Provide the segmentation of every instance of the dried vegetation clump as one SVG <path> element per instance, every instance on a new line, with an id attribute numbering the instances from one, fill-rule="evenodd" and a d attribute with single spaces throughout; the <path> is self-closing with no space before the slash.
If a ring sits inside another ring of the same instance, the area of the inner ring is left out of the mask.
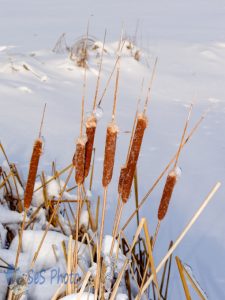
<path id="1" fill-rule="evenodd" d="M 101 63 L 92 113 L 84 123 L 84 104 L 86 81 L 86 73 L 84 78 L 80 135 L 76 143 L 75 153 L 70 165 L 61 170 L 57 170 L 55 163 L 52 163 L 52 176 L 46 176 L 43 171 L 39 176 L 38 169 L 42 151 L 42 142 L 39 138 L 35 140 L 31 157 L 27 182 L 22 180 L 15 164 L 11 163 L 2 144 L 0 146 L 2 154 L 7 163 L 8 167 L 0 166 L 0 209 L 5 210 L 9 218 L 2 224 L 0 218 L 0 227 L 5 231 L 5 240 L 1 234 L 0 245 L 7 251 L 17 238 L 18 243 L 17 250 L 12 259 L 15 269 L 21 264 L 20 256 L 24 254 L 33 257 L 27 268 L 27 272 L 34 269 L 38 262 L 43 259 L 46 264 L 55 260 L 55 265 L 49 265 L 49 270 L 57 265 L 63 264 L 68 274 L 78 272 L 79 276 L 78 282 L 64 282 L 54 292 L 50 298 L 55 300 L 74 293 L 80 299 L 87 296 L 93 299 L 168 299 L 169 283 L 172 279 L 170 275 L 173 253 L 218 189 L 220 184 L 216 184 L 192 219 L 174 242 L 170 242 L 168 250 L 164 249 L 166 254 L 157 267 L 154 260 L 155 255 L 154 247 L 159 230 L 159 224 L 169 213 L 168 209 L 179 174 L 177 164 L 179 156 L 183 148 L 190 140 L 204 118 L 203 115 L 187 136 L 186 131 L 189 119 L 187 119 L 179 148 L 143 198 L 139 202 L 138 183 L 142 180 L 137 176 L 138 160 L 142 150 L 143 140 L 148 138 L 148 127 L 147 108 L 152 81 L 150 83 L 143 111 L 138 108 L 136 113 L 126 160 L 123 164 L 119 162 L 116 150 L 120 145 L 117 145 L 118 127 L 115 120 L 117 94 L 119 79 L 119 66 L 117 69 L 112 118 L 107 127 L 105 144 L 95 145 L 95 148 L 104 147 L 104 161 L 102 167 L 102 190 L 97 191 L 98 195 L 91 193 L 95 180 L 99 183 L 99 178 L 94 175 L 94 143 L 98 121 L 96 117 L 97 98 L 101 67 Z M 143 205 L 175 161 L 174 167 L 168 174 L 160 201 L 160 193 L 154 200 L 159 202 L 158 216 L 158 224 L 155 232 L 149 232 L 147 220 L 153 225 L 153 220 L 149 218 L 149 211 L 141 211 Z M 28 283 L 27 278 L 14 271 L 9 280 L 7 299 L 12 300 L 22 300 L 26 293 Z M 113 190 L 113 197 L 118 194 L 117 208 L 113 212 L 114 206 L 110 207 L 109 214 L 115 214 L 111 228 L 111 235 L 104 235 L 104 222 L 107 215 L 106 209 L 108 188 L 114 175 L 118 180 L 118 189 Z M 96 50 L 97 45 L 94 40 L 87 37 L 80 39 L 73 47 L 71 54 L 80 59 L 77 64 L 86 69 L 89 48 Z M 35 239 L 35 245 L 30 241 L 32 247 L 27 254 L 23 246 L 30 230 L 33 238 L 40 233 L 39 239 Z M 120 223 L 124 210 L 128 216 L 132 205 L 128 206 L 129 200 L 134 202 L 135 209 L 121 228 Z M 133 235 L 126 229 L 134 218 L 136 218 L 137 228 Z M 0 257 L 3 267 L 8 270 L 12 264 Z M 115 164 L 121 164 L 120 174 L 115 174 Z M 181 261 L 177 258 L 179 272 L 182 267 Z M 124 44 L 132 52 L 132 43 Z M 59 244 L 55 244 L 59 234 L 61 239 Z M 53 240 L 49 242 L 49 233 L 53 235 Z M 140 218 L 140 210 L 145 217 Z M 133 185 L 136 193 L 132 194 Z M 119 55 L 114 68 L 120 59 Z M 164 273 L 158 273 L 162 268 Z M 160 244 L 160 235 L 158 240 Z"/>

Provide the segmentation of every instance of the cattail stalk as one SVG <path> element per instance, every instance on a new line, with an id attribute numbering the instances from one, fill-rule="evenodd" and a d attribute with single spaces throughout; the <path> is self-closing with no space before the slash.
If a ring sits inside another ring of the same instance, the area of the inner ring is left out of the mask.
<path id="1" fill-rule="evenodd" d="M 158 223 L 155 232 L 153 240 L 153 247 L 154 247 L 160 227 L 160 223 L 161 221 L 165 216 L 167 212 L 174 188 L 178 178 L 181 174 L 180 175 L 180 170 L 177 166 L 178 161 L 181 151 L 183 143 L 185 138 L 186 132 L 190 119 L 193 106 L 193 103 L 191 103 L 188 114 L 183 131 L 179 147 L 177 153 L 173 169 L 169 173 L 167 177 L 163 192 L 160 203 L 158 211 Z"/>
<path id="2" fill-rule="evenodd" d="M 168 163 L 164 169 L 157 178 L 151 187 L 143 198 L 140 202 L 138 206 L 131 214 L 126 221 L 122 228 L 123 232 L 136 214 L 137 210 L 141 210 L 140 209 L 144 204 L 154 189 L 158 184 L 161 180 L 162 178 L 176 159 L 177 155 L 177 151 L 175 154 Z M 193 127 L 186 139 L 183 141 L 181 149 L 185 146 L 199 127 L 202 122 L 206 116 L 208 112 L 207 110 L 199 119 Z"/>
<path id="3" fill-rule="evenodd" d="M 90 167 L 92 154 L 94 142 L 95 134 L 97 123 L 97 119 L 94 114 L 96 109 L 96 103 L 98 95 L 99 86 L 101 74 L 102 65 L 104 49 L 106 36 L 106 32 L 105 30 L 103 45 L 101 55 L 100 63 L 97 81 L 95 94 L 93 104 L 93 113 L 88 119 L 86 123 L 86 129 L 87 141 L 86 145 L 85 162 L 85 178 L 88 176 Z"/>
<path id="4" fill-rule="evenodd" d="M 123 185 L 121 194 L 122 198 L 122 201 L 126 203 L 129 197 L 135 172 L 136 167 L 138 159 L 145 130 L 147 126 L 147 117 L 143 114 L 139 114 L 137 118 L 137 121 L 135 129 L 129 154 L 128 155 L 127 165 L 126 169 L 126 173 L 123 180 Z"/>
<path id="5" fill-rule="evenodd" d="M 107 128 L 106 140 L 105 147 L 105 152 L 104 161 L 103 172 L 102 183 L 103 187 L 104 187 L 108 186 L 112 178 L 114 165 L 115 156 L 116 146 L 117 137 L 118 131 L 118 127 L 113 123 L 111 123 Z"/>
<path id="6" fill-rule="evenodd" d="M 96 128 L 97 124 L 97 120 L 95 116 L 92 114 L 88 119 L 86 122 L 86 131 L 87 141 L 85 149 L 85 161 L 84 172 L 85 178 L 88 176 L 90 168 L 92 155 L 93 148 L 95 135 Z"/>
<path id="7" fill-rule="evenodd" d="M 37 173 L 39 161 L 42 151 L 42 143 L 41 139 L 37 139 L 34 144 L 30 164 L 28 178 L 25 191 L 24 200 L 24 205 L 25 209 L 28 209 L 29 208 L 31 203 L 34 190 L 34 187 Z"/>
<path id="8" fill-rule="evenodd" d="M 211 201 L 213 197 L 218 190 L 220 188 L 221 184 L 219 181 L 213 188 L 204 200 L 200 207 L 199 208 L 190 220 L 176 240 L 172 246 L 158 265 L 156 269 L 156 273 L 158 273 L 164 265 L 165 263 L 175 250 L 186 235 L 197 220 L 210 201 Z M 140 291 L 140 296 L 142 296 L 151 283 L 154 277 L 153 278 L 153 273 L 147 280 L 143 287 Z M 136 299 L 137 300 L 137 296 Z"/>
<path id="9" fill-rule="evenodd" d="M 175 168 L 175 170 L 170 171 L 167 177 L 163 192 L 160 203 L 158 211 L 158 220 L 161 221 L 165 216 L 167 212 L 168 208 L 172 195 L 174 188 L 178 178 L 178 172 Z"/>
<path id="10" fill-rule="evenodd" d="M 127 168 L 126 165 L 125 165 L 121 167 L 119 179 L 118 186 L 118 193 L 120 194 L 122 193 L 123 185 L 124 178 L 126 175 Z"/>
<path id="11" fill-rule="evenodd" d="M 75 179 L 77 184 L 79 185 L 83 184 L 85 177 L 84 173 L 85 167 L 85 151 L 86 139 L 82 137 L 80 138 L 79 138 L 76 145 L 76 149 L 75 156 L 73 162 L 75 166 Z"/>

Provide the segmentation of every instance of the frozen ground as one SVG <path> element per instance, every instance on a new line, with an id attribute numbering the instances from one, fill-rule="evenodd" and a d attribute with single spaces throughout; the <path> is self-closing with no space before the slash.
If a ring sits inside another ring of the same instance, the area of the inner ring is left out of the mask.
<path id="1" fill-rule="evenodd" d="M 225 123 L 225 92 L 224 88 L 225 76 L 225 39 L 224 35 L 225 19 L 225 4 L 223 0 L 159 1 L 105 1 L 56 1 L 0 0 L 0 119 L 1 131 L 0 138 L 6 149 L 11 161 L 18 162 L 25 179 L 33 141 L 37 135 L 43 104 L 48 103 L 43 133 L 45 140 L 45 151 L 41 161 L 41 169 L 48 169 L 50 161 L 55 160 L 59 169 L 71 162 L 79 127 L 83 72 L 76 68 L 66 55 L 57 55 L 50 52 L 61 33 L 65 32 L 69 44 L 85 33 L 88 18 L 92 13 L 90 34 L 101 40 L 107 27 L 107 46 L 110 52 L 104 58 L 102 81 L 100 86 L 101 92 L 114 64 L 115 56 L 114 51 L 123 23 L 127 33 L 133 35 L 139 19 L 137 44 L 145 52 L 145 58 L 141 64 L 125 53 L 122 60 L 117 115 L 117 122 L 120 129 L 120 134 L 118 142 L 116 166 L 113 181 L 110 187 L 109 198 L 110 207 L 106 227 L 106 233 L 110 228 L 110 219 L 113 215 L 119 169 L 124 161 L 130 135 L 124 132 L 131 129 L 142 78 L 145 77 L 145 91 L 155 57 L 159 58 L 157 73 L 152 92 L 152 101 L 148 110 L 150 121 L 146 133 L 138 166 L 140 198 L 145 194 L 177 148 L 187 112 L 187 106 L 197 93 L 191 124 L 195 122 L 206 109 L 210 107 L 210 112 L 199 130 L 182 153 L 180 161 L 182 176 L 176 187 L 168 215 L 162 225 L 154 255 L 157 263 L 165 252 L 170 240 L 175 239 L 213 185 L 218 180 L 225 182 L 225 143 L 224 139 Z M 222 300 L 225 296 L 225 268 L 224 255 L 225 249 L 224 186 L 195 225 L 176 252 L 181 259 L 189 264 L 202 287 L 210 299 Z M 102 105 L 104 113 L 98 126 L 95 144 L 97 149 L 96 156 L 94 195 L 102 194 L 101 179 L 103 152 L 102 142 L 105 138 L 105 128 L 110 119 L 113 94 L 113 80 Z M 150 232 L 154 232 L 158 204 L 164 182 L 163 180 L 148 200 L 140 214 L 148 218 Z M 86 111 L 90 111 L 97 74 L 96 60 L 92 59 L 88 73 Z M 169 299 L 184 299 L 180 282 L 176 280 L 178 273 L 174 263 L 169 294 Z M 132 196 L 121 221 L 122 224 L 133 209 L 133 197 Z M 127 230 L 127 234 L 132 238 L 135 226 L 134 222 Z M 34 71 L 39 77 L 24 69 L 24 64 Z"/>

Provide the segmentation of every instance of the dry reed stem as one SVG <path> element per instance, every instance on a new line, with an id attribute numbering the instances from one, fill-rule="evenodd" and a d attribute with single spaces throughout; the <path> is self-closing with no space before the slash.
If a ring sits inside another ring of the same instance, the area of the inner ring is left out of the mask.
<path id="1" fill-rule="evenodd" d="M 43 191 L 44 205 L 46 209 L 49 207 L 48 193 L 47 190 L 45 183 L 45 176 L 44 172 L 42 172 L 41 181 L 41 182 L 43 186 Z"/>
<path id="2" fill-rule="evenodd" d="M 114 230 L 113 237 L 110 250 L 110 257 L 113 253 L 113 251 L 116 238 L 118 230 L 120 223 L 120 221 L 122 214 L 124 206 L 125 203 L 124 202 L 120 203 L 118 211 L 117 221 L 116 219 Z"/>
<path id="3" fill-rule="evenodd" d="M 146 112 L 149 101 L 150 95 L 150 93 L 153 81 L 155 76 L 156 68 L 158 60 L 158 56 L 155 60 L 155 61 L 152 73 L 149 84 L 147 94 L 145 103 L 144 108 L 144 115 Z"/>
<path id="4" fill-rule="evenodd" d="M 158 273 L 161 269 L 170 256 L 175 250 L 188 232 L 194 224 L 201 214 L 205 208 L 212 199 L 215 194 L 218 190 L 220 188 L 221 184 L 219 181 L 212 189 L 203 202 L 199 208 L 186 226 L 177 239 L 164 257 L 159 264 L 156 269 L 156 273 Z M 142 295 L 151 283 L 153 279 L 153 275 L 151 275 L 146 282 L 142 289 L 140 294 Z"/>
<path id="5" fill-rule="evenodd" d="M 98 229 L 98 225 L 99 215 L 100 199 L 100 196 L 98 196 L 96 208 L 95 215 L 95 219 L 96 227 L 95 231 L 99 230 Z"/>
<path id="6" fill-rule="evenodd" d="M 91 191 L 92 190 L 92 186 L 93 182 L 94 172 L 95 158 L 95 148 L 93 148 L 93 156 L 92 161 L 91 172 L 90 177 L 89 190 Z"/>
<path id="7" fill-rule="evenodd" d="M 127 162 L 126 174 L 123 180 L 122 197 L 122 201 L 126 203 L 130 195 L 133 180 L 137 163 L 138 159 L 145 130 L 147 126 L 147 117 L 143 114 L 139 114 L 137 118 L 137 121 L 135 130 L 132 142 L 130 151 Z"/>
<path id="8" fill-rule="evenodd" d="M 87 272 L 84 279 L 80 290 L 77 296 L 77 300 L 80 300 L 82 296 L 82 294 L 83 294 L 87 284 L 91 275 L 91 273 L 92 272 L 88 271 Z"/>
<path id="9" fill-rule="evenodd" d="M 14 267 L 14 279 L 15 279 L 17 267 L 18 266 L 19 258 L 22 247 L 22 241 L 23 233 L 25 225 L 26 218 L 27 214 L 27 209 L 25 209 L 22 223 L 21 227 L 21 231 L 19 233 L 19 237 L 17 250 L 15 262 Z"/>
<path id="10" fill-rule="evenodd" d="M 79 185 L 83 184 L 85 178 L 84 174 L 85 158 L 85 149 L 86 139 L 84 138 L 79 138 L 77 143 L 76 145 L 75 162 L 75 179 L 77 184 Z"/>
<path id="11" fill-rule="evenodd" d="M 193 277 L 192 278 L 193 274 L 192 276 L 184 266 L 183 269 L 183 270 L 185 274 L 190 282 L 193 288 L 196 292 L 200 298 L 202 300 L 207 300 L 207 299 L 204 295 L 199 287 L 196 283 Z"/>
<path id="12" fill-rule="evenodd" d="M 46 181 L 45 184 L 47 187 L 47 183 L 48 184 L 52 181 L 59 177 L 59 176 L 63 174 L 70 169 L 73 165 L 72 163 L 66 167 L 56 174 Z M 34 193 L 43 188 L 43 185 L 40 186 L 34 190 Z"/>
<path id="13" fill-rule="evenodd" d="M 3 179 L 3 180 L 0 185 L 0 189 L 4 187 L 8 181 L 8 180 L 12 175 L 13 177 L 13 173 L 11 172 L 4 178 Z"/>
<path id="14" fill-rule="evenodd" d="M 10 165 L 10 163 L 4 148 L 2 144 L 3 143 L 0 143 L 0 147 L 5 158 L 10 169 L 14 184 L 16 189 L 17 197 L 17 208 L 20 213 L 23 211 L 22 202 L 19 195 L 17 183 L 15 179 L 15 177 L 17 177 L 14 173 L 14 171 L 12 165 L 11 163 Z M 19 180 L 18 180 L 19 182 L 21 181 Z M 1 171 L 2 173 L 2 170 Z M 22 187 L 22 184 L 21 185 Z"/>
<path id="15" fill-rule="evenodd" d="M 98 75 L 96 86 L 96 89 L 94 98 L 93 107 L 93 111 L 97 110 L 96 109 L 96 105 L 98 94 L 100 80 L 102 67 L 103 58 L 104 50 L 105 43 L 106 37 L 106 30 L 105 30 L 103 43 L 101 55 L 100 62 L 99 70 Z"/>
<path id="16" fill-rule="evenodd" d="M 100 229 L 99 245 L 100 252 L 99 250 L 100 254 L 101 252 L 102 246 L 102 242 L 104 229 L 105 215 L 106 208 L 107 192 L 107 187 L 108 189 L 107 185 L 104 189 L 103 203 L 102 212 L 101 224 Z"/>
<path id="17" fill-rule="evenodd" d="M 152 248 L 153 250 L 156 242 L 156 241 L 159 231 L 161 222 L 160 221 L 159 219 L 157 223 L 157 224 L 153 238 L 152 243 Z"/>
<path id="18" fill-rule="evenodd" d="M 177 154 L 176 160 L 175 161 L 174 168 L 176 168 L 180 154 L 182 146 L 185 136 L 186 132 L 190 119 L 193 107 L 193 103 L 191 103 L 188 114 L 185 124 L 181 139 L 179 147 Z"/>
<path id="19" fill-rule="evenodd" d="M 37 139 L 34 144 L 30 164 L 28 178 L 25 191 L 24 200 L 24 206 L 27 210 L 28 209 L 31 203 L 34 190 L 34 187 L 37 173 L 39 161 L 42 151 L 42 141 L 39 139 Z"/>
<path id="20" fill-rule="evenodd" d="M 88 119 L 86 123 L 86 133 L 87 139 L 85 151 L 85 168 L 84 172 L 85 174 L 85 178 L 88 176 L 90 168 L 91 162 L 92 153 L 93 149 L 95 134 L 97 124 L 97 120 L 95 116 L 93 115 L 91 115 Z"/>
<path id="21" fill-rule="evenodd" d="M 118 217 L 120 206 L 121 198 L 119 193 L 118 195 L 117 202 L 116 211 L 114 219 L 113 229 L 112 231 L 112 235 L 114 235 L 115 231 L 115 227 L 117 223 Z"/>
<path id="22" fill-rule="evenodd" d="M 123 226 L 122 228 L 123 232 L 132 219 L 136 214 L 136 213 L 143 205 L 148 198 L 149 196 L 160 181 L 164 175 L 170 167 L 175 160 L 177 156 L 177 151 L 175 154 L 164 169 L 153 184 L 152 186 L 146 194 L 141 201 L 138 206 L 129 217 Z M 193 135 L 196 130 L 197 130 L 201 123 L 204 119 L 206 115 L 207 114 L 205 114 L 201 116 L 201 117 L 192 129 L 190 133 L 183 143 L 182 144 L 182 148 L 186 145 Z"/>
<path id="23" fill-rule="evenodd" d="M 177 175 L 175 170 L 172 170 L 168 175 L 166 181 L 163 192 L 158 210 L 158 220 L 161 221 L 165 216 L 167 212 L 168 208 L 172 195 L 175 185 L 177 181 Z"/>
<path id="24" fill-rule="evenodd" d="M 167 272 L 167 276 L 166 283 L 165 292 L 163 296 L 166 300 L 167 299 L 169 283 L 170 279 L 171 272 L 172 256 L 172 254 L 166 262 L 164 266 L 163 273 L 161 279 L 160 289 L 160 293 L 162 296 L 164 285 L 166 272 Z M 169 245 L 168 250 L 172 247 L 173 243 L 173 241 L 171 241 Z M 167 269 L 167 264 L 169 264 L 168 267 L 168 272 Z"/>
<path id="25" fill-rule="evenodd" d="M 79 221 L 81 209 L 81 202 L 83 201 L 79 201 L 77 206 L 76 217 L 76 221 L 75 238 L 75 242 L 74 259 L 74 273 L 76 273 L 78 261 L 78 242 L 79 226 Z M 81 187 L 82 186 L 78 185 L 78 189 L 77 191 L 78 195 L 78 199 L 81 199 Z"/>
<path id="26" fill-rule="evenodd" d="M 190 300 L 193 298 L 191 298 L 188 286 L 183 272 L 183 267 L 181 262 L 179 258 L 177 257 L 175 257 L 175 258 L 177 265 L 179 273 L 183 287 L 185 293 L 186 299 L 186 300 Z"/>
<path id="27" fill-rule="evenodd" d="M 40 210 L 40 209 L 44 207 L 44 204 L 41 204 L 40 206 L 36 208 L 36 209 L 33 213 L 29 218 L 29 220 L 26 225 L 25 227 L 25 231 L 27 229 L 36 218 Z"/>
<path id="28" fill-rule="evenodd" d="M 51 299 L 51 300 L 55 300 L 59 299 L 60 293 L 63 287 L 64 287 L 64 283 L 62 283 L 56 291 L 52 298 Z"/>
<path id="29" fill-rule="evenodd" d="M 67 263 L 67 274 L 71 274 L 72 270 L 73 261 L 72 250 L 72 235 L 70 235 L 69 238 L 68 246 Z M 68 280 L 66 288 L 66 295 L 70 295 L 72 293 L 72 289 L 71 280 Z"/>
<path id="30" fill-rule="evenodd" d="M 120 55 L 122 54 L 119 54 L 117 57 L 117 58 L 113 67 L 113 69 L 108 79 L 105 87 L 98 103 L 98 106 L 100 106 L 103 99 L 109 86 L 110 82 L 115 71 L 118 63 L 120 60 Z M 125 40 L 122 45 L 121 50 L 120 52 L 122 52 L 123 47 L 125 43 Z"/>
<path id="31" fill-rule="evenodd" d="M 105 147 L 104 163 L 103 172 L 102 183 L 103 187 L 107 187 L 110 182 L 112 178 L 114 165 L 115 156 L 118 128 L 115 124 L 111 123 L 107 128 L 106 140 Z"/>

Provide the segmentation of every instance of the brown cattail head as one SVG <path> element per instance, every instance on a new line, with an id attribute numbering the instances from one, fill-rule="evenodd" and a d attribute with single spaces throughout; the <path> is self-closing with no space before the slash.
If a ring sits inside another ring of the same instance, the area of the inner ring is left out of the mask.
<path id="1" fill-rule="evenodd" d="M 135 129 L 130 149 L 130 151 L 128 154 L 127 165 L 126 170 L 123 181 L 122 190 L 122 201 L 126 203 L 129 197 L 132 185 L 132 183 L 138 159 L 145 130 L 147 126 L 147 117 L 142 113 L 137 116 L 137 120 Z"/>
<path id="2" fill-rule="evenodd" d="M 124 178 L 126 175 L 126 169 L 127 171 L 126 165 L 125 165 L 121 167 L 120 176 L 119 175 L 118 189 L 118 193 L 120 194 L 122 193 L 123 185 Z"/>
<path id="3" fill-rule="evenodd" d="M 118 127 L 113 123 L 112 123 L 108 125 L 107 130 L 105 148 L 105 152 L 104 161 L 103 172 L 102 183 L 103 187 L 107 187 L 110 182 L 112 178 L 113 172 L 115 155 L 116 147 L 117 135 L 118 131 Z"/>
<path id="4" fill-rule="evenodd" d="M 86 122 L 86 129 L 87 141 L 85 151 L 85 169 L 84 174 L 85 172 L 85 178 L 88 176 L 90 167 L 92 154 L 94 141 L 96 128 L 97 124 L 97 120 L 95 116 L 93 115 L 91 115 Z"/>
<path id="5" fill-rule="evenodd" d="M 27 210 L 29 208 L 31 203 L 33 194 L 36 177 L 38 168 L 39 161 L 42 151 L 42 143 L 41 139 L 36 139 L 33 148 L 33 150 L 30 162 L 29 171 L 26 187 L 25 191 L 24 200 L 24 206 Z"/>
<path id="6" fill-rule="evenodd" d="M 177 166 L 176 168 L 169 172 L 168 176 L 167 177 L 163 192 L 159 207 L 158 212 L 158 220 L 160 220 L 161 221 L 165 216 L 167 212 L 171 197 L 176 183 L 180 175 L 180 170 Z"/>
<path id="7" fill-rule="evenodd" d="M 79 138 L 76 144 L 76 151 L 73 159 L 73 163 L 75 166 L 75 179 L 77 184 L 79 185 L 83 184 L 85 178 L 84 175 L 85 157 L 85 153 L 86 137 L 83 137 Z"/>

